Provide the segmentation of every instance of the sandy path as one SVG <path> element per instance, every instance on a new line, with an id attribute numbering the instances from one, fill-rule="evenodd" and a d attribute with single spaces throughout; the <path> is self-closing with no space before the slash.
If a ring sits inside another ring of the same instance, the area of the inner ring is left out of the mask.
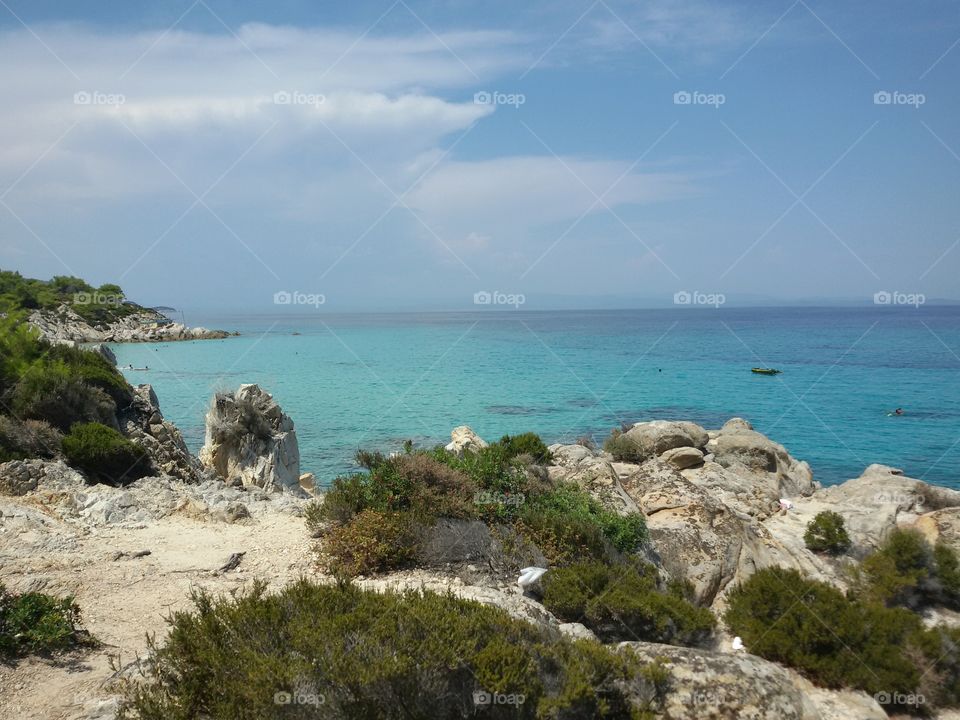
<path id="1" fill-rule="evenodd" d="M 309 541 L 302 519 L 285 513 L 261 513 L 246 525 L 204 521 L 176 515 L 133 529 L 110 526 L 91 529 L 61 520 L 44 511 L 40 523 L 37 505 L 25 499 L 3 498 L 0 506 L 0 580 L 11 590 L 43 589 L 55 593 L 73 592 L 81 608 L 85 626 L 103 645 L 98 649 L 73 654 L 58 661 L 30 658 L 13 665 L 0 665 L 0 718 L 46 719 L 111 718 L 114 705 L 101 702 L 111 694 L 101 686 L 112 676 L 111 656 L 126 664 L 146 650 L 145 633 L 164 633 L 167 613 L 188 606 L 191 587 L 219 592 L 232 591 L 259 577 L 277 586 L 313 572 Z M 213 574 L 233 552 L 247 552 L 238 569 L 219 575 Z M 134 552 L 145 549 L 152 551 L 147 557 L 112 559 L 116 551 Z"/>

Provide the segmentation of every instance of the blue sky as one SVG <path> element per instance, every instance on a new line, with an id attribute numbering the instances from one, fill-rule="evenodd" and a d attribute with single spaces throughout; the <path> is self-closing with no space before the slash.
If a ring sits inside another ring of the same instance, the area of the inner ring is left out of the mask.
<path id="1" fill-rule="evenodd" d="M 0 89 L 5 100 L 0 115 L 0 266 L 40 277 L 71 273 L 99 282 L 118 281 L 140 302 L 191 308 L 272 311 L 276 291 L 323 294 L 329 311 L 368 308 L 468 308 L 480 289 L 525 295 L 528 307 L 669 304 L 677 291 L 716 293 L 752 302 L 839 299 L 867 302 L 880 290 L 958 299 L 960 220 L 960 12 L 949 2 L 617 2 L 357 2 L 338 6 L 308 2 L 57 2 L 5 0 L 0 5 Z"/>

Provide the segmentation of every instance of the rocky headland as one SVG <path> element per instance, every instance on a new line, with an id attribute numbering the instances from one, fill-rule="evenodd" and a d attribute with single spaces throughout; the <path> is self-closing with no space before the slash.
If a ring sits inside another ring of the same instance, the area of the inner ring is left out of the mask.
<path id="1" fill-rule="evenodd" d="M 212 330 L 200 327 L 189 327 L 171 320 L 160 312 L 146 308 L 139 308 L 134 312 L 103 322 L 92 322 L 85 319 L 71 308 L 70 304 L 62 304 L 54 309 L 37 309 L 29 314 L 28 321 L 46 340 L 57 343 L 109 343 L 164 342 L 209 339 L 221 339 L 237 334 L 219 330 Z"/>

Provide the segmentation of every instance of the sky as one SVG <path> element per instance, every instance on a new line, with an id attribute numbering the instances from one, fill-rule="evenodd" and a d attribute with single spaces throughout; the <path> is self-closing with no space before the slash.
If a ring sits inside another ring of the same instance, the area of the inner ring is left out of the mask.
<path id="1" fill-rule="evenodd" d="M 223 0 L 112 1 L 0 0 L 0 267 L 38 278 L 67 274 L 120 285 L 141 304 L 223 310 L 470 309 L 485 304 L 524 308 L 667 305 L 679 302 L 873 302 L 875 296 L 960 299 L 960 82 L 960 9 L 955 2 L 827 2 L 819 0 L 733 2 L 596 0 L 319 2 Z"/>

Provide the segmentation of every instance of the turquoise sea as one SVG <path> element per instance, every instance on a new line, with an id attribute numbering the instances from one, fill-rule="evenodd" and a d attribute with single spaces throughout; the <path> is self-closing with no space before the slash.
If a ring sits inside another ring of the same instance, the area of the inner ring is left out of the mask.
<path id="1" fill-rule="evenodd" d="M 131 382 L 153 384 L 166 417 L 179 425 L 194 452 L 202 445 L 204 415 L 213 392 L 256 381 L 271 392 L 296 423 L 304 471 L 314 471 L 322 484 L 354 468 L 352 457 L 356 448 L 395 448 L 409 437 L 421 445 L 447 441 L 451 427 L 466 423 L 488 439 L 533 429 L 549 443 L 591 435 L 599 442 L 620 423 L 651 419 L 690 419 L 711 429 L 738 415 L 812 465 L 815 478 L 828 485 L 858 476 L 865 466 L 875 461 L 903 468 L 910 476 L 960 488 L 960 307 L 924 305 L 918 309 L 883 306 L 874 308 L 747 308 L 537 312 L 512 311 L 399 314 L 329 314 L 189 317 L 190 324 L 239 331 L 241 336 L 224 340 L 113 346 L 120 365 L 149 366 L 149 371 L 124 371 Z M 751 366 L 772 366 L 784 371 L 774 378 L 750 373 Z M 906 410 L 904 416 L 887 417 L 898 405 Z"/>

